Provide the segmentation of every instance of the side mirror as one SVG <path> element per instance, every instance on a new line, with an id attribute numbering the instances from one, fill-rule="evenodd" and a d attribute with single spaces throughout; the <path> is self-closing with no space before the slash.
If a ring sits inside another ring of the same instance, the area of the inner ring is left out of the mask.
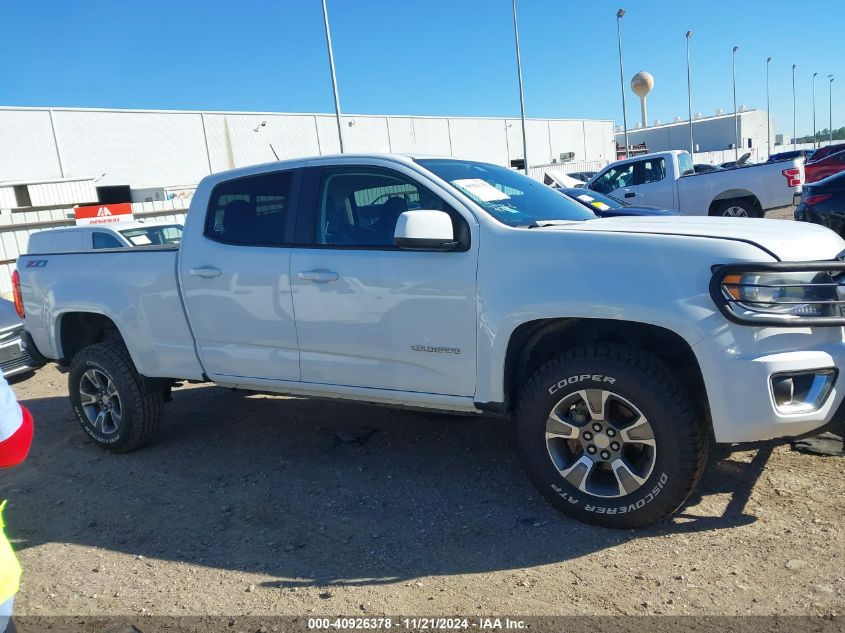
<path id="1" fill-rule="evenodd" d="M 395 242 L 398 247 L 407 249 L 448 251 L 457 248 L 458 243 L 454 241 L 454 235 L 451 217 L 445 212 L 437 210 L 414 210 L 402 212 L 397 221 L 394 236 Z"/>

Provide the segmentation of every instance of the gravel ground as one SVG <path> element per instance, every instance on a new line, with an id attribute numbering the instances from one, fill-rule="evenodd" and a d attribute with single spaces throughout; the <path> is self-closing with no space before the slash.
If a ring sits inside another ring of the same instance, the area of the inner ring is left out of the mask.
<path id="1" fill-rule="evenodd" d="M 35 416 L 38 432 L 27 463 L 3 474 L 1 495 L 10 497 L 7 518 L 25 573 L 15 610 L 21 615 L 364 614 L 805 614 L 826 615 L 842 612 L 845 589 L 843 511 L 845 507 L 845 459 L 806 456 L 772 443 L 713 457 L 699 491 L 680 516 L 659 527 L 637 532 L 606 530 L 582 525 L 556 514 L 534 493 L 518 462 L 512 429 L 506 421 L 395 411 L 361 405 L 247 394 L 204 385 L 176 390 L 158 439 L 146 449 L 127 455 L 110 455 L 89 443 L 73 417 L 65 395 L 67 378 L 50 365 L 13 387 Z"/>

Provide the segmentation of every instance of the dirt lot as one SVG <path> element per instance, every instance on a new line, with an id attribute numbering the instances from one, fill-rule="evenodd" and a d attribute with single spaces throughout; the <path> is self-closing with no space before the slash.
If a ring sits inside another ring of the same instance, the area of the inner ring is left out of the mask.
<path id="1" fill-rule="evenodd" d="M 509 423 L 241 393 L 201 385 L 176 391 L 155 444 L 131 455 L 109 455 L 92 445 L 76 424 L 65 396 L 65 377 L 50 365 L 14 387 L 37 419 L 37 434 L 29 461 L 3 475 L 1 494 L 12 499 L 6 514 L 26 573 L 16 607 L 19 614 L 458 614 L 828 614 L 842 612 L 845 587 L 843 511 L 845 507 L 845 459 L 813 457 L 770 445 L 713 458 L 698 494 L 678 519 L 657 528 L 634 533 L 586 527 L 555 514 L 538 496 L 521 472 Z"/>

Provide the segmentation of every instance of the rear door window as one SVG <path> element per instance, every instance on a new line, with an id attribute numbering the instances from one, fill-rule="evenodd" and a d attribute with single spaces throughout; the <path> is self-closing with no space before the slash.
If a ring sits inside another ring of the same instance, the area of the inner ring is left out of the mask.
<path id="1" fill-rule="evenodd" d="M 205 235 L 213 240 L 229 244 L 261 246 L 276 246 L 284 244 L 294 171 L 288 170 L 260 174 L 235 179 L 218 184 L 213 190 L 206 219 Z"/>
<path id="2" fill-rule="evenodd" d="M 666 175 L 665 164 L 664 158 L 654 158 L 640 161 L 636 164 L 638 173 L 637 180 L 637 184 L 645 184 L 658 182 L 664 179 Z"/>

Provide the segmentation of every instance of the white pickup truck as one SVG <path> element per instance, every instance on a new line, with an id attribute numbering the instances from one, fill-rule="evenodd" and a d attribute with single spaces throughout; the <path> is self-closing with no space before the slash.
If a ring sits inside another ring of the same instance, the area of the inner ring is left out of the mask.
<path id="1" fill-rule="evenodd" d="M 702 215 L 736 217 L 763 217 L 767 210 L 797 204 L 804 181 L 804 161 L 800 158 L 774 163 L 765 163 L 711 171 L 704 173 L 695 173 L 691 156 L 685 151 L 676 150 L 642 155 L 614 162 L 596 174 L 585 186 L 597 192 L 612 196 L 630 204 L 678 210 L 684 215 Z"/>
<path id="2" fill-rule="evenodd" d="M 844 240 L 824 227 L 782 221 L 675 217 L 596 218 L 588 209 L 543 185 L 506 168 L 466 160 L 385 155 L 339 155 L 276 163 L 208 176 L 197 187 L 179 248 L 151 247 L 21 256 L 15 274 L 15 295 L 25 318 L 27 347 L 68 369 L 69 398 L 82 428 L 101 446 L 118 452 L 135 449 L 154 437 L 172 386 L 179 381 L 208 381 L 227 387 L 513 418 L 524 463 L 532 482 L 551 504 L 579 520 L 615 527 L 638 527 L 667 517 L 683 504 L 700 479 L 711 437 L 725 443 L 803 435 L 842 421 L 844 388 L 838 374 L 843 357 Z"/>

